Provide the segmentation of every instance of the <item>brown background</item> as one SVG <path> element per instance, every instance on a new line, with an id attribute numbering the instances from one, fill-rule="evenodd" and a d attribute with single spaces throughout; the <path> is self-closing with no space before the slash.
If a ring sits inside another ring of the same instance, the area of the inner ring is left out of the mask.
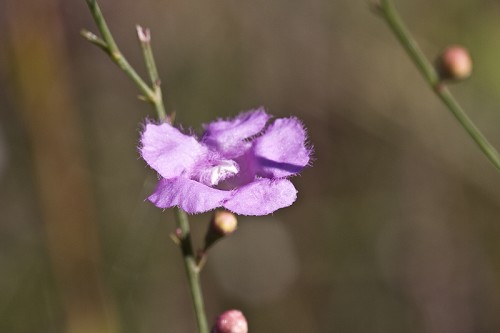
<path id="1" fill-rule="evenodd" d="M 201 123 L 263 105 L 275 116 L 297 115 L 306 123 L 315 152 L 315 164 L 293 180 L 300 192 L 297 204 L 264 218 L 241 218 L 239 232 L 215 248 L 202 276 L 209 320 L 225 309 L 239 308 L 247 315 L 251 332 L 416 332 L 455 333 L 500 331 L 500 176 L 428 88 L 382 21 L 371 12 L 367 2 L 344 0 L 255 0 L 173 0 L 101 1 L 102 8 L 119 45 L 132 64 L 145 74 L 134 26 L 138 23 L 150 27 L 168 110 L 175 110 L 182 126 L 199 130 Z M 81 27 L 97 32 L 84 1 L 2 0 L 0 10 L 0 332 L 20 332 L 195 332 L 194 321 L 179 253 L 168 236 L 174 227 L 171 211 L 162 212 L 143 200 L 155 185 L 155 175 L 138 156 L 137 147 L 142 122 L 155 116 L 150 107 L 136 99 L 136 89 L 102 52 L 79 37 Z M 496 146 L 500 148 L 500 2 L 489 0 L 400 1 L 395 2 L 427 55 L 433 57 L 448 44 L 465 44 L 474 56 L 475 72 L 471 80 L 451 88 L 472 118 Z M 200 244 L 210 214 L 192 217 L 195 241 Z"/>

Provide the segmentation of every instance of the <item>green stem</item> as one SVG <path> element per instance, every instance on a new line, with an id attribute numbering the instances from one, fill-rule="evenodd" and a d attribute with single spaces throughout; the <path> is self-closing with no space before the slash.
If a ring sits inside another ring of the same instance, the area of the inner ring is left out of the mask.
<path id="1" fill-rule="evenodd" d="M 145 29 L 137 25 L 137 32 L 139 40 L 141 45 L 146 66 L 151 82 L 154 92 L 154 103 L 157 113 L 159 117 L 162 121 L 166 119 L 166 114 L 163 102 L 162 92 L 160 84 L 161 84 L 153 54 L 151 44 L 151 37 L 149 29 Z"/>
<path id="2" fill-rule="evenodd" d="M 180 242 L 180 247 L 183 255 L 184 263 L 187 275 L 196 316 L 198 328 L 200 333 L 209 333 L 205 312 L 203 298 L 199 276 L 199 269 L 196 262 L 196 257 L 193 250 L 190 233 L 190 228 L 186 212 L 178 208 L 175 208 L 175 213 L 176 219 L 180 233 L 178 235 Z"/>
<path id="3" fill-rule="evenodd" d="M 158 73 L 156 67 L 150 42 L 150 34 L 148 30 L 137 27 L 139 40 L 141 44 L 148 73 L 152 83 L 153 89 L 149 87 L 129 64 L 119 50 L 111 34 L 96 0 L 86 0 L 96 23 L 102 36 L 102 39 L 87 31 L 82 31 L 82 35 L 89 41 L 96 45 L 105 51 L 111 58 L 133 81 L 138 87 L 144 95 L 146 99 L 154 105 L 158 117 L 162 122 L 167 119 L 164 106 Z M 200 270 L 197 265 L 193 249 L 190 230 L 190 226 L 186 212 L 178 208 L 175 208 L 175 214 L 177 226 L 180 232 L 178 238 L 180 242 L 180 246 L 187 275 L 196 317 L 199 333 L 209 333 L 204 307 L 203 297 L 199 275 Z M 168 120 L 172 122 L 173 116 Z"/>
<path id="4" fill-rule="evenodd" d="M 443 86 L 435 69 L 422 52 L 399 16 L 391 0 L 381 0 L 380 4 L 378 7 L 379 11 L 392 31 L 426 80 L 430 87 L 441 100 L 466 131 L 498 171 L 500 171 L 500 155 L 476 126 L 461 107 L 449 90 Z"/>
<path id="5" fill-rule="evenodd" d="M 84 30 L 82 34 L 86 39 L 102 48 L 110 57 L 126 74 L 137 86 L 149 102 L 155 104 L 155 92 L 149 87 L 128 62 L 119 49 L 109 29 L 98 4 L 96 0 L 86 0 L 91 13 L 102 37 L 102 40 L 96 36 Z"/>

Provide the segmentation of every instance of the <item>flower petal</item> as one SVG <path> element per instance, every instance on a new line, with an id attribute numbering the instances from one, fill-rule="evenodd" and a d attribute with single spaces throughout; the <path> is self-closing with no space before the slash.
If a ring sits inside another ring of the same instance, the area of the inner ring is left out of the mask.
<path id="1" fill-rule="evenodd" d="M 177 205 L 188 213 L 192 214 L 205 212 L 221 206 L 224 201 L 232 195 L 232 191 L 224 191 L 212 188 L 198 182 L 182 177 L 178 177 L 173 179 L 162 179 L 158 184 L 153 194 L 147 199 L 160 208 L 169 208 Z"/>
<path id="2" fill-rule="evenodd" d="M 194 137 L 183 134 L 179 130 L 167 123 L 160 124 L 162 125 L 147 124 L 145 130 L 142 134 L 140 151 L 144 160 L 163 177 L 168 179 L 181 175 L 184 171 L 189 170 L 194 167 L 198 159 L 206 153 L 207 148 L 200 144 Z"/>
<path id="3" fill-rule="evenodd" d="M 310 150 L 306 146 L 306 132 L 301 122 L 296 118 L 291 118 L 277 119 L 266 131 L 262 136 L 257 138 L 254 142 L 254 152 L 257 160 L 260 165 L 260 170 L 259 175 L 269 178 L 277 178 L 286 177 L 297 173 L 303 169 L 309 162 L 310 158 Z"/>
<path id="4" fill-rule="evenodd" d="M 286 207 L 290 205 L 296 200 L 297 192 L 292 183 L 286 179 L 275 180 L 265 179 L 260 179 L 251 183 L 236 190 L 234 194 L 223 206 L 228 209 L 237 214 L 244 215 L 266 215 L 271 213 L 280 208 Z"/>
<path id="5" fill-rule="evenodd" d="M 203 142 L 217 151 L 227 158 L 233 158 L 239 156 L 247 150 L 250 144 L 244 140 L 261 132 L 270 118 L 263 108 L 258 109 L 242 113 L 237 116 L 233 119 L 215 121 L 204 126 L 205 130 L 203 138 Z"/>

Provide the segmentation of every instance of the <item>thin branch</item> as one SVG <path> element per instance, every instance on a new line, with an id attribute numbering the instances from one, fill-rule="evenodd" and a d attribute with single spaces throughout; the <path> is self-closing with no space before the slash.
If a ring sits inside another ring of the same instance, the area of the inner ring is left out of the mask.
<path id="1" fill-rule="evenodd" d="M 493 147 L 464 111 L 448 89 L 442 83 L 439 78 L 438 74 L 432 65 L 425 56 L 399 16 L 391 0 L 381 0 L 378 6 L 379 12 L 384 19 L 407 53 L 421 73 L 430 87 L 441 100 L 470 136 L 493 165 L 500 171 L 500 155 L 497 150 Z"/>
<path id="2" fill-rule="evenodd" d="M 110 56 L 111 60 L 117 64 L 137 86 L 148 101 L 154 105 L 157 110 L 156 104 L 160 102 L 156 98 L 154 91 L 147 85 L 125 58 L 119 49 L 109 29 L 98 4 L 96 0 L 86 0 L 91 13 L 95 21 L 102 38 L 101 40 L 95 35 L 89 32 L 82 32 L 83 36 L 89 41 L 103 49 Z M 157 115 L 161 118 L 160 114 Z"/>
<path id="3" fill-rule="evenodd" d="M 166 114 L 162 100 L 163 100 L 161 86 L 161 81 L 159 77 L 154 58 L 151 45 L 151 35 L 149 29 L 145 29 L 140 26 L 136 26 L 138 38 L 142 49 L 147 71 L 150 77 L 152 87 L 153 87 L 155 98 L 155 106 L 159 117 L 162 121 L 166 119 Z"/>
<path id="4" fill-rule="evenodd" d="M 205 313 L 204 304 L 199 275 L 200 271 L 196 261 L 196 257 L 193 250 L 188 219 L 186 212 L 176 207 L 174 209 L 177 223 L 180 230 L 178 235 L 180 242 L 180 246 L 183 256 L 184 264 L 188 278 L 193 303 L 195 310 L 198 327 L 200 333 L 209 333 L 209 331 Z"/>

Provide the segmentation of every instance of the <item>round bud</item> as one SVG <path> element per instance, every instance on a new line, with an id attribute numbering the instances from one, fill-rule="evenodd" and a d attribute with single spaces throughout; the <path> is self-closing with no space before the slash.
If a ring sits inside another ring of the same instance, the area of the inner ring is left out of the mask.
<path id="1" fill-rule="evenodd" d="M 211 332 L 212 333 L 248 333 L 248 325 L 246 319 L 241 311 L 237 310 L 228 310 L 220 315 L 217 319 L 215 324 Z"/>
<path id="2" fill-rule="evenodd" d="M 232 213 L 228 211 L 222 210 L 218 210 L 214 212 L 209 227 L 205 236 L 205 240 L 204 253 L 216 242 L 222 238 L 231 234 L 237 229 L 237 220 L 236 216 Z"/>
<path id="3" fill-rule="evenodd" d="M 215 229 L 222 235 L 228 235 L 232 233 L 236 230 L 237 226 L 237 218 L 232 212 L 220 210 L 215 212 L 213 218 L 212 222 Z"/>
<path id="4" fill-rule="evenodd" d="M 468 52 L 464 47 L 458 46 L 451 46 L 446 48 L 436 60 L 436 68 L 438 72 L 439 76 L 441 80 L 450 80 L 455 81 L 462 80 L 467 78 L 471 75 L 472 69 L 472 61 L 470 56 Z"/>

